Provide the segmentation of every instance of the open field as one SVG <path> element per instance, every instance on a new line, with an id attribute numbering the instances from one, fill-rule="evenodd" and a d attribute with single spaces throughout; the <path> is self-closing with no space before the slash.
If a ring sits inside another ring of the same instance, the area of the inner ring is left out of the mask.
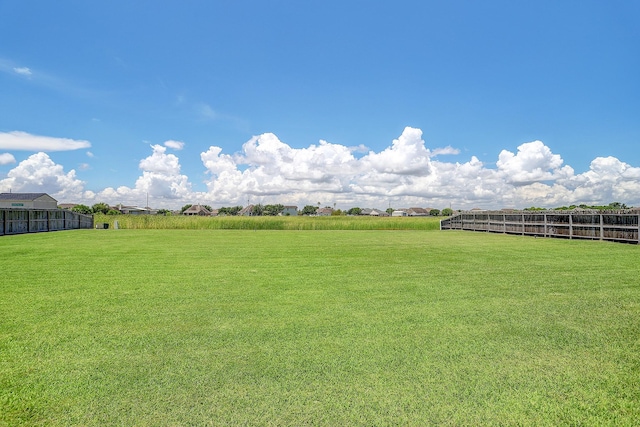
<path id="1" fill-rule="evenodd" d="M 601 242 L 542 239 L 470 232 L 402 231 L 85 230 L 0 237 L 0 426 L 242 425 L 637 425 L 640 413 L 640 247 Z"/>

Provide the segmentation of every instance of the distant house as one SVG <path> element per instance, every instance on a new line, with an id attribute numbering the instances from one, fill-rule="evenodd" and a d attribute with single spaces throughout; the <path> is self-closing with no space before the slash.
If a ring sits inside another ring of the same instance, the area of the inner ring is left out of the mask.
<path id="1" fill-rule="evenodd" d="M 298 207 L 296 206 L 284 206 L 284 208 L 282 212 L 281 213 L 282 216 L 297 216 L 298 212 Z"/>
<path id="2" fill-rule="evenodd" d="M 374 208 L 375 209 L 371 209 L 371 211 L 369 214 L 369 216 L 388 217 L 389 215 L 386 211 L 382 211 Z"/>
<path id="3" fill-rule="evenodd" d="M 394 210 L 391 216 L 394 217 L 403 217 L 408 216 L 408 212 L 407 214 L 406 210 Z"/>
<path id="4" fill-rule="evenodd" d="M 72 203 L 62 203 L 58 204 L 58 206 L 59 209 L 68 210 L 72 210 L 78 204 Z"/>
<path id="5" fill-rule="evenodd" d="M 370 215 L 373 210 L 374 209 L 368 208 L 364 208 L 360 210 L 360 215 Z"/>
<path id="6" fill-rule="evenodd" d="M 333 212 L 333 209 L 328 207 L 324 207 L 326 208 L 320 208 L 316 211 L 316 215 L 319 216 L 331 216 Z"/>
<path id="7" fill-rule="evenodd" d="M 201 205 L 193 205 L 186 209 L 183 213 L 183 215 L 192 216 L 211 216 L 211 211 L 208 210 L 208 209 Z"/>
<path id="8" fill-rule="evenodd" d="M 240 216 L 253 216 L 253 213 L 254 205 L 248 205 L 239 211 L 237 215 Z"/>
<path id="9" fill-rule="evenodd" d="M 406 210 L 407 215 L 410 216 L 429 216 L 430 214 L 431 208 L 425 208 L 413 207 Z"/>
<path id="10" fill-rule="evenodd" d="M 118 211 L 122 213 L 122 214 L 137 215 L 154 214 L 158 212 L 148 208 L 143 208 L 132 206 L 127 206 L 120 204 L 111 208 Z"/>
<path id="11" fill-rule="evenodd" d="M 45 193 L 0 193 L 0 208 L 29 209 L 58 209 L 57 200 Z"/>

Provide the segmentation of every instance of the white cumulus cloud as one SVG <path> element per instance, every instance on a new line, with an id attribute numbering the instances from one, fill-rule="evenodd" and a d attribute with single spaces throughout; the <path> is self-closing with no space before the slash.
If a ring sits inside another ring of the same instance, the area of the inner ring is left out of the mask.
<path id="1" fill-rule="evenodd" d="M 178 157 L 172 154 L 166 154 L 166 148 L 159 145 L 152 145 L 153 153 L 152 155 L 140 161 L 139 168 L 144 171 L 168 175 L 175 175 L 180 173 L 180 166 Z"/>
<path id="2" fill-rule="evenodd" d="M 539 140 L 521 144 L 515 153 L 505 149 L 500 154 L 494 167 L 484 164 L 475 156 L 463 163 L 436 160 L 436 156 L 460 154 L 454 147 L 428 148 L 422 138 L 422 130 L 408 127 L 389 147 L 378 152 L 371 151 L 359 159 L 353 156 L 354 149 L 324 141 L 306 148 L 294 148 L 278 139 L 276 135 L 267 133 L 253 137 L 242 146 L 242 152 L 235 154 L 223 154 L 220 147 L 211 147 L 200 156 L 211 178 L 207 183 L 209 198 L 222 203 L 242 203 L 250 196 L 254 202 L 338 203 L 353 206 L 373 205 L 383 207 L 392 202 L 395 206 L 452 206 L 465 209 L 476 207 L 488 208 L 541 206 L 554 207 L 577 203 L 603 203 L 618 200 L 630 204 L 639 202 L 640 169 L 631 167 L 613 158 L 593 160 L 590 171 L 576 175 L 573 168 L 564 164 L 563 158 Z"/>
<path id="3" fill-rule="evenodd" d="M 495 162 L 484 163 L 475 156 L 459 161 L 446 161 L 444 155 L 459 155 L 460 151 L 452 147 L 428 147 L 423 139 L 421 130 L 408 127 L 387 147 L 377 152 L 369 150 L 361 157 L 354 157 L 355 148 L 323 141 L 296 149 L 270 132 L 255 136 L 244 143 L 238 153 L 224 153 L 221 147 L 212 146 L 199 155 L 205 174 L 206 192 L 195 192 L 188 177 L 183 173 L 179 157 L 166 151 L 184 146 L 167 141 L 162 145 L 151 145 L 151 153 L 139 161 L 140 175 L 130 186 L 110 187 L 96 192 L 85 190 L 85 184 L 76 178 L 74 169 L 67 172 L 42 152 L 33 155 L 9 171 L 5 179 L 0 180 L 0 191 L 46 191 L 60 200 L 91 204 L 96 202 L 119 203 L 142 206 L 148 198 L 151 207 L 176 208 L 188 203 L 205 203 L 214 206 L 245 205 L 249 203 L 311 204 L 334 205 L 347 209 L 351 207 L 426 207 L 464 209 L 476 207 L 491 209 L 507 207 L 521 208 L 535 206 L 551 208 L 573 204 L 604 204 L 614 201 L 640 206 L 640 169 L 613 157 L 599 157 L 593 160 L 588 170 L 578 173 L 540 140 L 521 144 L 513 151 L 504 148 Z M 0 164 L 9 164 L 16 161 L 11 154 L 2 154 Z"/>
<path id="4" fill-rule="evenodd" d="M 370 165 L 375 172 L 380 173 L 386 173 L 415 176 L 425 176 L 431 174 L 431 163 L 430 158 L 432 155 L 426 147 L 422 137 L 422 131 L 418 129 L 407 127 L 399 138 L 392 142 L 392 146 L 379 153 L 370 152 L 367 156 L 363 157 L 362 161 L 366 164 Z"/>
<path id="5" fill-rule="evenodd" d="M 0 165 L 4 165 L 12 163 L 15 163 L 16 161 L 15 157 L 12 154 L 8 153 L 4 153 L 0 154 Z"/>
<path id="6" fill-rule="evenodd" d="M 526 184 L 541 181 L 547 181 L 569 176 L 573 174 L 573 169 L 567 166 L 562 167 L 563 161 L 560 155 L 552 153 L 550 149 L 539 140 L 519 145 L 517 154 L 504 150 L 499 154 L 499 158 L 496 164 L 499 170 L 504 174 L 506 181 L 516 184 Z"/>
<path id="7" fill-rule="evenodd" d="M 0 190 L 5 192 L 10 190 L 13 192 L 45 192 L 60 200 L 70 198 L 84 198 L 84 183 L 80 180 L 76 178 L 76 174 L 74 170 L 65 173 L 63 166 L 55 163 L 46 153 L 41 152 L 32 155 L 20 163 L 8 173 L 8 177 L 0 181 Z"/>
<path id="8" fill-rule="evenodd" d="M 192 191 L 188 177 L 180 172 L 181 168 L 178 157 L 172 154 L 166 154 L 166 147 L 159 145 L 152 145 L 152 155 L 139 161 L 139 167 L 142 171 L 142 175 L 137 179 L 133 187 L 121 186 L 116 189 L 109 187 L 97 193 L 96 199 L 112 204 L 122 203 L 139 205 L 149 197 L 157 204 L 170 207 L 176 207 L 184 200 L 191 200 L 197 196 Z"/>
<path id="9" fill-rule="evenodd" d="M 33 135 L 25 132 L 17 131 L 11 132 L 0 132 L 0 149 L 11 150 L 34 151 L 42 151 L 46 152 L 59 151 L 67 151 L 87 148 L 91 146 L 90 142 L 83 140 L 76 140 L 65 138 L 58 138 L 54 137 Z"/>

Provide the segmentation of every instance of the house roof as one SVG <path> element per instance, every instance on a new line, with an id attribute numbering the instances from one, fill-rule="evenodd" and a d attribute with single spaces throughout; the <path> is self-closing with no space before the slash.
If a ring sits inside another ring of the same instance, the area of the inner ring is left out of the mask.
<path id="1" fill-rule="evenodd" d="M 46 196 L 54 200 L 56 200 L 52 198 L 46 193 L 0 193 L 0 200 L 15 200 L 32 201 L 37 199 L 43 196 Z"/>
<path id="2" fill-rule="evenodd" d="M 146 211 L 151 211 L 151 209 L 149 208 L 144 208 L 133 206 L 118 205 L 113 209 L 121 211 L 130 211 L 128 212 L 137 211 L 141 212 Z"/>
<path id="3" fill-rule="evenodd" d="M 386 211 L 382 211 L 374 208 L 375 209 L 371 209 L 371 213 L 370 211 L 369 215 L 375 215 L 386 214 Z"/>
<path id="4" fill-rule="evenodd" d="M 251 212 L 253 209 L 254 205 L 252 205 L 250 204 L 239 211 L 238 214 L 239 215 L 241 216 Z"/>
<path id="5" fill-rule="evenodd" d="M 185 210 L 184 213 L 191 212 L 201 212 L 203 211 L 207 213 L 211 213 L 208 209 L 201 205 L 192 205 L 192 206 Z"/>
<path id="6" fill-rule="evenodd" d="M 411 212 L 418 214 L 423 214 L 428 215 L 430 212 L 430 208 L 411 207 L 406 211 Z"/>

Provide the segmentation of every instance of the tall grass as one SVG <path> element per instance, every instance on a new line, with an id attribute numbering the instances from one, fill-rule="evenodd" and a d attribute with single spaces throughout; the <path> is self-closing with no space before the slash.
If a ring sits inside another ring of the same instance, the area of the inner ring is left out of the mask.
<path id="1" fill-rule="evenodd" d="M 210 217 L 188 216 L 176 215 L 172 216 L 130 215 L 99 215 L 95 216 L 95 223 L 108 223 L 113 229 L 114 221 L 118 221 L 118 227 L 124 229 L 206 229 L 267 230 L 438 230 L 440 218 L 434 217 L 378 217 L 356 216 L 334 216 L 322 217 L 300 216 L 262 216 L 258 217 L 236 216 Z"/>

